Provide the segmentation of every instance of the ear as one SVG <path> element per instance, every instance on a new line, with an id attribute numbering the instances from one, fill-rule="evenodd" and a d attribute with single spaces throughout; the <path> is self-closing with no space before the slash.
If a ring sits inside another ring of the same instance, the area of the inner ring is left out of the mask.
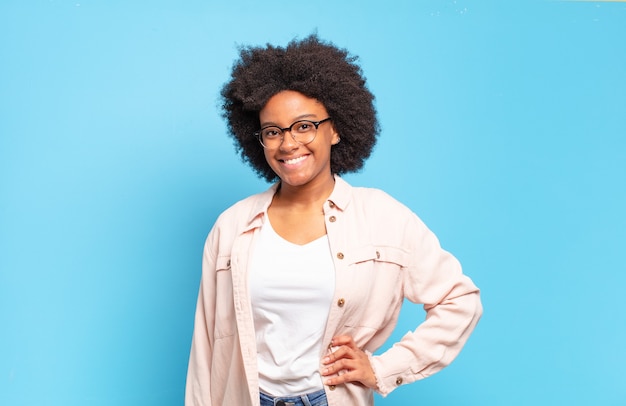
<path id="1" fill-rule="evenodd" d="M 331 145 L 335 145 L 339 143 L 340 141 L 340 137 L 333 124 L 332 128 L 332 132 Z"/>

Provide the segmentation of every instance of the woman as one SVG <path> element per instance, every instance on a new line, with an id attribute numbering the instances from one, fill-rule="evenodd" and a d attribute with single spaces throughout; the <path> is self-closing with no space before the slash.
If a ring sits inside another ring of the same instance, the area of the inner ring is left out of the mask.
<path id="1" fill-rule="evenodd" d="M 264 179 L 277 182 L 266 192 L 242 200 L 221 214 L 207 238 L 186 389 L 186 405 L 313 405 L 373 405 L 373 391 L 386 395 L 398 386 L 429 376 L 449 364 L 459 352 L 482 314 L 478 288 L 462 272 L 457 260 L 441 248 L 435 235 L 407 208 L 380 190 L 350 187 L 339 175 L 360 169 L 373 148 L 379 131 L 373 100 L 355 58 L 343 50 L 311 36 L 282 48 L 273 46 L 244 48 L 222 93 L 224 114 L 242 157 Z M 392 333 L 404 298 L 424 305 L 427 319 L 383 354 L 372 355 Z"/>

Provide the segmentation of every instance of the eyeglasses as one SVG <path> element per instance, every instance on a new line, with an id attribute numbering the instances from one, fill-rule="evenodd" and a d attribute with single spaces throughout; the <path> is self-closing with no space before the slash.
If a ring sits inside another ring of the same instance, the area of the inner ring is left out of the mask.
<path id="1" fill-rule="evenodd" d="M 300 120 L 293 123 L 288 127 L 282 128 L 275 126 L 267 126 L 254 133 L 263 147 L 267 149 L 276 149 L 282 144 L 285 132 L 289 131 L 293 139 L 297 142 L 303 145 L 310 143 L 315 139 L 319 125 L 332 119 L 329 117 L 320 121 Z"/>

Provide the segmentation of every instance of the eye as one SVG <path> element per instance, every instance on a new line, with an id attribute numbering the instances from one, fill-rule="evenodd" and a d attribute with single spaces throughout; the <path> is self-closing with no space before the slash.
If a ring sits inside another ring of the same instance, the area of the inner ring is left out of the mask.
<path id="1" fill-rule="evenodd" d="M 311 131 L 314 127 L 313 123 L 308 121 L 304 121 L 296 123 L 295 127 L 295 131 L 299 132 L 300 133 Z"/>
<path id="2" fill-rule="evenodd" d="M 281 131 L 278 127 L 267 127 L 262 130 L 261 133 L 264 138 L 273 138 L 280 137 Z"/>

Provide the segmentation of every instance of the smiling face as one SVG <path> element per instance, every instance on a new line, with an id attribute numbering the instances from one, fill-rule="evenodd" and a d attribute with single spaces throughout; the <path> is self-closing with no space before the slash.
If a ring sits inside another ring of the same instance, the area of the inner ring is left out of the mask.
<path id="1" fill-rule="evenodd" d="M 289 131 L 284 132 L 283 141 L 277 149 L 264 149 L 265 157 L 269 165 L 281 180 L 281 187 L 323 186 L 327 182 L 333 183 L 330 162 L 331 147 L 339 141 L 339 137 L 330 120 L 319 125 L 315 139 L 306 145 L 301 144 L 294 139 Z M 281 91 L 269 99 L 259 114 L 261 128 L 269 126 L 288 127 L 293 123 L 299 120 L 321 121 L 329 116 L 324 106 L 315 99 L 307 97 L 297 91 Z"/>

